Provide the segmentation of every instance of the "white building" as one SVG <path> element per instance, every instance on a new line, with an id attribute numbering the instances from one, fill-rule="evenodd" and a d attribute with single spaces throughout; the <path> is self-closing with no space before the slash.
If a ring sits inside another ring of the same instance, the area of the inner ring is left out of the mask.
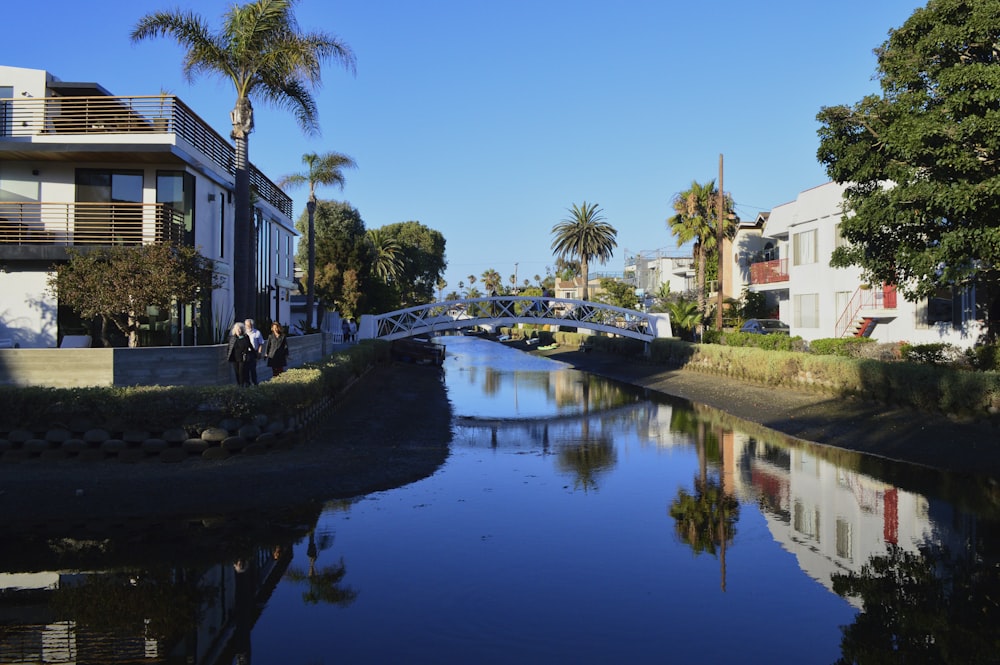
<path id="1" fill-rule="evenodd" d="M 844 186 L 832 182 L 801 192 L 794 201 L 775 207 L 763 222 L 759 237 L 749 235 L 751 231 L 741 228 L 734 242 L 734 265 L 747 266 L 741 277 L 751 290 L 765 293 L 781 319 L 791 326 L 791 333 L 807 340 L 864 335 L 882 342 L 932 343 L 943 342 L 962 347 L 972 347 L 982 330 L 983 322 L 976 312 L 975 289 L 941 290 L 935 297 L 914 302 L 906 300 L 890 285 L 862 284 L 860 267 L 834 268 L 829 265 L 833 249 L 844 242 L 839 232 L 842 215 Z"/>
<path id="2" fill-rule="evenodd" d="M 624 280 L 635 286 L 640 300 L 658 293 L 663 285 L 667 283 L 670 293 L 684 294 L 696 289 L 695 266 L 690 252 L 686 253 L 679 249 L 672 251 L 661 249 L 633 252 L 625 251 Z"/>
<path id="3" fill-rule="evenodd" d="M 57 347 L 67 334 L 94 334 L 89 325 L 47 291 L 47 279 L 55 265 L 67 259 L 67 248 L 85 249 L 110 245 L 179 242 L 195 246 L 212 261 L 224 284 L 195 306 L 178 306 L 167 312 L 150 311 L 141 336 L 143 345 L 185 345 L 214 342 L 236 317 L 287 320 L 289 289 L 294 289 L 292 200 L 257 169 L 251 166 L 256 252 L 255 272 L 256 312 L 233 312 L 230 275 L 233 254 L 234 186 L 234 147 L 174 95 L 115 97 L 97 83 L 63 82 L 46 71 L 0 66 L 0 344 L 24 347 Z"/>

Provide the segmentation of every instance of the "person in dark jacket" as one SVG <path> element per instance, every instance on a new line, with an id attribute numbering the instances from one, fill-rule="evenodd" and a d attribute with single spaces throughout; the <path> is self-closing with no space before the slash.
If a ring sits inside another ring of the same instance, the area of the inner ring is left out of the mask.
<path id="1" fill-rule="evenodd" d="M 271 328 L 271 333 L 268 337 L 265 343 L 264 352 L 267 364 L 272 370 L 272 377 L 277 376 L 285 370 L 289 353 L 287 338 L 282 327 L 279 322 L 273 322 Z"/>
<path id="2" fill-rule="evenodd" d="M 243 323 L 234 323 L 228 343 L 227 360 L 233 365 L 237 386 L 249 386 L 249 362 L 257 362 L 250 338 L 247 334 Z"/>

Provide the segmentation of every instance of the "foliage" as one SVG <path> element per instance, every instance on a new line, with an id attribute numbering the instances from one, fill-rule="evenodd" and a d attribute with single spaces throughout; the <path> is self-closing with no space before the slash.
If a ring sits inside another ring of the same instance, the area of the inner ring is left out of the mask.
<path id="1" fill-rule="evenodd" d="M 48 288 L 57 295 L 60 303 L 70 306 L 84 318 L 102 317 L 111 322 L 128 338 L 130 347 L 137 346 L 140 320 L 151 306 L 167 310 L 174 302 L 185 304 L 194 302 L 221 284 L 212 269 L 212 263 L 192 247 L 151 244 L 146 245 L 100 248 L 90 252 L 82 252 L 74 248 L 66 249 L 70 261 L 57 267 L 49 279 Z"/>
<path id="2" fill-rule="evenodd" d="M 417 221 L 405 221 L 384 226 L 377 230 L 399 245 L 399 273 L 391 286 L 397 305 L 393 309 L 404 308 L 429 303 L 435 301 L 435 289 L 447 266 L 445 255 L 446 241 L 441 233 Z"/>
<path id="3" fill-rule="evenodd" d="M 805 344 L 801 337 L 782 334 L 760 334 L 735 331 L 720 333 L 719 343 L 729 346 L 750 347 L 773 350 L 791 351 L 795 350 L 799 351 L 804 349 Z"/>
<path id="4" fill-rule="evenodd" d="M 316 264 L 316 292 L 325 307 L 335 307 L 342 315 L 353 316 L 359 311 L 365 311 L 363 299 L 356 294 L 363 294 L 367 287 L 373 258 L 372 247 L 368 240 L 364 223 L 359 212 L 348 203 L 319 200 L 314 213 Z M 304 212 L 296 223 L 296 227 L 303 235 L 308 229 L 308 213 Z M 300 242 L 296 262 L 302 262 L 302 253 L 307 250 Z"/>
<path id="5" fill-rule="evenodd" d="M 903 359 L 908 361 L 931 364 L 942 364 L 948 361 L 950 355 L 954 355 L 955 349 L 952 345 L 945 343 L 927 343 L 923 344 L 903 344 L 900 348 L 900 352 Z"/>
<path id="6" fill-rule="evenodd" d="M 612 257 L 616 242 L 617 230 L 607 222 L 597 204 L 588 204 L 585 200 L 580 207 L 575 204 L 567 211 L 571 214 L 552 228 L 553 240 L 551 248 L 557 257 L 562 259 L 575 258 L 579 260 L 583 282 L 582 299 L 586 300 L 588 296 L 589 264 L 593 259 L 603 264 Z"/>
<path id="7" fill-rule="evenodd" d="M 818 157 L 833 180 L 845 184 L 845 214 L 839 230 L 847 243 L 833 252 L 831 266 L 860 266 L 865 282 L 893 284 L 910 300 L 931 296 L 938 289 L 977 283 L 987 295 L 991 339 L 996 339 L 1000 250 L 1000 134 L 995 111 L 1000 103 L 1000 59 L 995 45 L 1000 29 L 1000 15 L 995 2 L 970 2 L 966 0 L 933 0 L 919 9 L 876 50 L 881 95 L 869 95 L 852 106 L 823 107 L 817 117 L 821 124 Z"/>
<path id="8" fill-rule="evenodd" d="M 634 309 L 638 303 L 638 299 L 635 293 L 635 287 L 623 281 L 611 278 L 602 278 L 600 283 L 603 293 L 598 296 L 596 300 L 615 306 L 625 308 Z"/>
<path id="9" fill-rule="evenodd" d="M 133 43 L 154 37 L 171 37 L 184 49 L 183 74 L 191 82 L 200 74 L 214 75 L 230 81 L 236 93 L 236 102 L 231 113 L 232 137 L 236 143 L 234 223 L 233 292 L 235 312 L 251 312 L 252 277 L 255 266 L 250 257 L 252 222 L 248 138 L 254 127 L 253 99 L 282 109 L 290 109 L 303 130 L 311 134 L 319 133 L 317 105 L 310 91 L 321 83 L 321 65 L 332 59 L 353 72 L 356 58 L 346 44 L 323 32 L 300 32 L 293 11 L 295 0 L 257 0 L 244 5 L 233 4 L 225 15 L 221 31 L 212 33 L 203 18 L 191 11 L 176 10 L 151 13 L 140 18 L 130 34 Z"/>
<path id="10" fill-rule="evenodd" d="M 315 247 L 314 214 L 317 201 L 315 190 L 317 185 L 338 185 L 342 190 L 345 182 L 343 169 L 356 167 L 355 162 L 349 157 L 333 151 L 320 156 L 313 152 L 303 155 L 302 160 L 307 167 L 307 172 L 287 175 L 280 181 L 279 186 L 285 188 L 308 184 L 309 194 L 306 211 L 308 222 L 306 231 L 307 275 L 306 326 L 311 327 L 314 321 L 315 267 Z"/>
<path id="11" fill-rule="evenodd" d="M 861 355 L 856 347 L 864 345 L 870 345 L 875 343 L 873 339 L 865 337 L 848 337 L 846 338 L 823 338 L 810 341 L 809 346 L 809 351 L 814 354 L 819 355 L 832 355 L 846 357 L 860 357 Z"/>
<path id="12" fill-rule="evenodd" d="M 730 307 L 730 313 L 742 322 L 752 318 L 769 318 L 770 311 L 767 304 L 766 294 L 759 292 L 750 290 L 749 287 L 745 286 L 739 300 Z"/>
<path id="13" fill-rule="evenodd" d="M 381 229 L 373 229 L 368 231 L 368 239 L 373 249 L 373 259 L 372 270 L 373 276 L 381 280 L 384 284 L 388 285 L 399 279 L 403 272 L 402 257 L 402 249 L 397 239 Z M 442 288 L 440 283 L 435 285 Z"/>
<path id="14" fill-rule="evenodd" d="M 995 371 L 1000 370 L 1000 346 L 994 345 L 981 345 L 968 350 L 969 360 L 969 364 L 977 370 L 986 371 Z"/>
<path id="15" fill-rule="evenodd" d="M 723 232 L 731 238 L 735 231 L 734 203 L 730 195 L 723 195 L 724 212 L 720 215 L 719 206 L 719 193 L 713 179 L 703 185 L 692 180 L 691 188 L 675 195 L 672 206 L 676 214 L 667 220 L 667 225 L 672 234 L 676 236 L 678 247 L 693 242 L 698 286 L 698 311 L 707 316 L 707 303 L 708 257 L 714 253 L 717 245 L 718 225 L 719 216 L 726 220 Z"/>
<path id="16" fill-rule="evenodd" d="M 673 331 L 683 338 L 689 341 L 693 341 L 695 332 L 702 321 L 697 302 L 687 301 L 682 298 L 668 304 L 667 311 L 669 313 Z"/>
<path id="17" fill-rule="evenodd" d="M 954 555 L 947 548 L 926 543 L 919 545 L 919 552 L 910 552 L 895 544 L 889 543 L 886 555 L 872 556 L 858 572 L 834 573 L 832 577 L 833 590 L 841 596 L 860 598 L 864 608 L 849 626 L 843 628 L 839 664 L 860 663 L 928 663 L 955 664 L 995 662 L 1000 635 L 997 628 L 1000 623 L 1000 577 L 996 573 L 1000 562 L 988 554 L 985 543 L 975 540 L 968 550 Z"/>

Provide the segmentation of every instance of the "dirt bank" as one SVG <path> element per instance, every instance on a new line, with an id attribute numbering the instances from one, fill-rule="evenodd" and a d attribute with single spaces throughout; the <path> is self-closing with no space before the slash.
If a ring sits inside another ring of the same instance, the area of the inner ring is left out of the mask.
<path id="1" fill-rule="evenodd" d="M 800 439 L 949 471 L 990 475 L 1000 479 L 1000 429 L 986 422 L 956 422 L 943 415 L 808 392 L 752 384 L 688 370 L 671 370 L 644 362 L 627 360 L 613 354 L 557 349 L 543 353 L 585 371 L 708 405 L 738 417 Z"/>

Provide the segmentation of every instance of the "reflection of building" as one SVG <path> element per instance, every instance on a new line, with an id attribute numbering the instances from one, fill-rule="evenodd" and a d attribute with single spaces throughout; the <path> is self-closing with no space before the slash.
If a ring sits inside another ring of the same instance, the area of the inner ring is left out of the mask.
<path id="1" fill-rule="evenodd" d="M 139 570 L 127 572 L 44 572 L 0 575 L 0 663 L 44 663 L 57 665 L 74 663 L 181 662 L 210 665 L 219 661 L 220 655 L 239 652 L 241 635 L 248 635 L 260 607 L 276 586 L 291 559 L 291 547 L 283 547 L 277 557 L 272 549 L 258 549 L 255 559 L 243 562 L 211 565 L 197 571 L 179 566 L 169 570 L 171 590 L 165 591 L 160 584 L 146 584 L 145 576 L 154 574 Z M 82 599 L 95 613 L 107 615 L 118 609 L 107 605 L 109 590 L 118 589 L 122 597 L 130 596 L 136 605 L 148 607 L 169 617 L 186 614 L 198 620 L 173 640 L 164 640 L 149 632 L 149 627 L 162 624 L 155 616 L 127 617 L 129 626 L 141 626 L 133 632 L 100 630 L 88 627 L 61 607 L 76 607 Z M 197 603 L 189 607 L 177 606 L 187 601 Z M 66 601 L 71 595 L 76 601 Z"/>
<path id="2" fill-rule="evenodd" d="M 929 503 L 925 497 L 895 487 L 855 471 L 845 470 L 812 454 L 805 448 L 781 448 L 764 444 L 742 434 L 730 434 L 731 458 L 738 463 L 738 473 L 733 475 L 737 493 L 744 499 L 756 497 L 775 540 L 796 557 L 803 571 L 829 588 L 832 574 L 858 571 L 874 556 L 886 554 L 889 544 L 897 545 L 907 551 L 916 552 L 919 544 L 939 536 L 930 515 Z"/>
<path id="3" fill-rule="evenodd" d="M 235 147 L 173 95 L 115 96 L 96 83 L 66 83 L 42 70 L 0 66 L 0 273 L 0 341 L 25 348 L 55 347 L 69 334 L 80 340 L 93 331 L 46 289 L 52 265 L 68 261 L 68 250 L 88 251 L 103 247 L 178 243 L 198 248 L 212 263 L 224 286 L 204 296 L 200 305 L 142 312 L 140 334 L 142 345 L 183 345 L 215 343 L 216 328 L 226 329 L 233 318 L 232 278 L 235 170 Z M 294 287 L 292 200 L 251 164 L 250 171 L 254 227 L 247 235 L 255 254 L 247 286 L 253 291 L 255 311 L 234 313 L 236 317 L 288 319 L 288 295 Z"/>

